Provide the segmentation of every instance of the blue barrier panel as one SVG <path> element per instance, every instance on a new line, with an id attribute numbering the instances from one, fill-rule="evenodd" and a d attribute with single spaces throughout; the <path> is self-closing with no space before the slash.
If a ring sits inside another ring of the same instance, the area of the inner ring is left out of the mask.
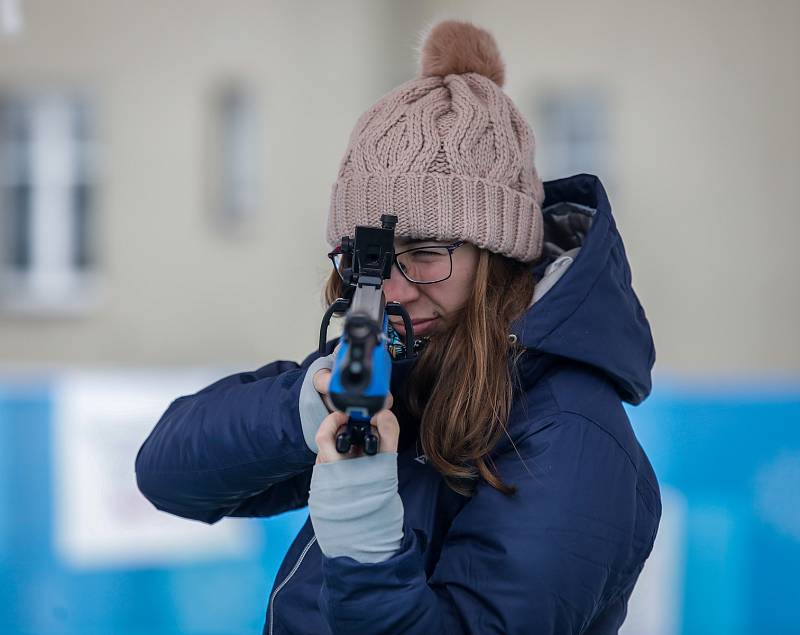
<path id="1" fill-rule="evenodd" d="M 662 487 L 674 488 L 686 499 L 686 523 L 682 626 L 682 635 L 706 635 L 710 633 L 788 635 L 800 632 L 800 619 L 796 606 L 800 593 L 796 571 L 800 570 L 800 382 L 782 380 L 769 383 L 763 380 L 722 384 L 708 380 L 690 385 L 676 381 L 657 381 L 654 393 L 641 407 L 627 409 L 637 435 L 650 458 Z"/>
<path id="2" fill-rule="evenodd" d="M 651 459 L 663 489 L 683 501 L 684 509 L 676 526 L 684 548 L 672 555 L 681 574 L 669 584 L 679 584 L 680 612 L 673 635 L 706 635 L 713 632 L 734 635 L 800 633 L 800 622 L 795 605 L 800 595 L 796 574 L 800 563 L 800 384 L 722 387 L 713 383 L 687 385 L 661 378 L 653 395 L 640 407 L 627 409 L 639 439 Z M 54 385 L 44 381 L 0 384 L 0 633 L 12 635 L 140 635 L 228 635 L 260 633 L 272 583 L 281 559 L 308 512 L 301 510 L 270 519 L 226 519 L 252 529 L 258 538 L 239 554 L 164 564 L 75 566 L 65 561 L 56 545 L 56 477 L 53 453 Z M 656 584 L 656 593 L 668 592 Z"/>
<path id="3" fill-rule="evenodd" d="M 308 514 L 304 509 L 268 519 L 235 519 L 227 522 L 246 523 L 256 527 L 260 538 L 255 549 L 235 559 L 189 563 L 160 568 L 155 567 L 76 569 L 63 562 L 54 547 L 52 446 L 51 439 L 52 406 L 50 385 L 0 386 L 0 562 L 0 633 L 7 635 L 37 634 L 42 635 L 134 635 L 249 634 L 260 632 L 273 579 L 284 554 Z"/>

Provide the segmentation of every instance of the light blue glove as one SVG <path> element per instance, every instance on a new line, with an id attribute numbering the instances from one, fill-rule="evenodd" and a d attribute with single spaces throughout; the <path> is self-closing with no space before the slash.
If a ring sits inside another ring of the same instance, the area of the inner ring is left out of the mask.
<path id="1" fill-rule="evenodd" d="M 322 553 L 328 557 L 348 556 L 361 563 L 377 563 L 388 559 L 400 549 L 403 537 L 404 508 L 398 492 L 397 452 L 381 452 L 375 455 L 316 464 L 313 469 L 308 503 L 311 521 Z"/>
<path id="2" fill-rule="evenodd" d="M 318 453 L 318 449 L 315 438 L 322 420 L 330 413 L 320 394 L 313 385 L 313 375 L 322 368 L 332 369 L 334 362 L 334 352 L 329 355 L 316 359 L 308 368 L 301 388 L 299 400 L 299 410 L 304 439 L 311 452 Z"/>

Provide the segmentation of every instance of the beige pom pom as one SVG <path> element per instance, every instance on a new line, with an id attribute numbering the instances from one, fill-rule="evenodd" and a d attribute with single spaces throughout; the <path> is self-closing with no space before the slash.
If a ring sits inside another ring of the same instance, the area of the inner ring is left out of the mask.
<path id="1" fill-rule="evenodd" d="M 435 25 L 425 39 L 421 49 L 420 62 L 420 77 L 426 77 L 475 72 L 487 77 L 502 87 L 505 79 L 505 67 L 495 40 L 489 32 L 468 22 L 446 20 Z"/>

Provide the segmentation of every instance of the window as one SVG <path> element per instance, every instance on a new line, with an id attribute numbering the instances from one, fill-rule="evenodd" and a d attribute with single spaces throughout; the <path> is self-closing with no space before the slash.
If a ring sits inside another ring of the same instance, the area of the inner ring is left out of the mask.
<path id="1" fill-rule="evenodd" d="M 92 240 L 95 223 L 95 144 L 92 138 L 92 113 L 85 99 L 62 94 L 9 95 L 0 93 L 0 310 L 6 312 L 41 313 L 84 311 L 91 296 L 96 263 Z"/>
<path id="2" fill-rule="evenodd" d="M 260 146 L 262 142 L 260 108 L 255 91 L 244 82 L 232 79 L 220 82 L 214 97 L 214 121 L 216 136 L 215 154 L 213 162 L 216 187 L 213 215 L 217 228 L 224 234 L 235 236 L 248 235 L 262 205 L 264 185 L 262 175 L 264 168 Z"/>
<path id="3" fill-rule="evenodd" d="M 560 178 L 584 172 L 599 175 L 605 184 L 613 178 L 610 174 L 610 134 L 606 93 L 594 87 L 575 88 L 554 90 L 542 98 L 537 110 L 540 115 L 539 122 L 534 131 L 537 137 L 537 167 L 545 180 Z"/>

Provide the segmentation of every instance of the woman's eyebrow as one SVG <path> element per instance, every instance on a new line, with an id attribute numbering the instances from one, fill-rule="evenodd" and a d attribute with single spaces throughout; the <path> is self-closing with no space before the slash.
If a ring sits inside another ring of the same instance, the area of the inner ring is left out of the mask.
<path id="1" fill-rule="evenodd" d="M 443 242 L 432 238 L 420 238 L 416 239 L 400 238 L 396 238 L 399 247 L 406 247 L 411 246 L 417 244 L 427 244 Z"/>

